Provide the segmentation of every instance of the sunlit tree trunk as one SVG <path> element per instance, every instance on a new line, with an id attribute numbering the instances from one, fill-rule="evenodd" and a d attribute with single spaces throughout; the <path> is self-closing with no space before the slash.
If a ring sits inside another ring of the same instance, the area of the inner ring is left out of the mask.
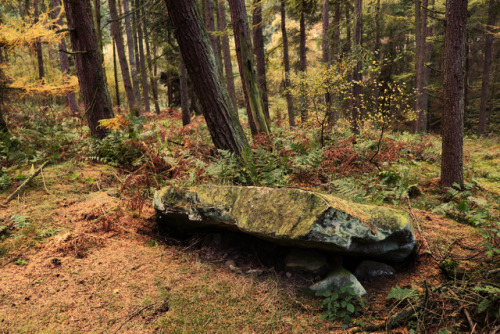
<path id="1" fill-rule="evenodd" d="M 80 86 L 80 90 L 85 107 L 85 114 L 90 130 L 91 136 L 99 138 L 103 138 L 106 133 L 105 129 L 99 127 L 99 120 L 113 117 L 113 113 L 106 83 L 105 75 L 101 56 L 99 52 L 95 32 L 93 28 L 92 14 L 89 1 L 76 0 L 63 0 L 69 28 L 71 29 L 70 36 L 74 56 L 76 69 Z"/>
<path id="2" fill-rule="evenodd" d="M 224 33 L 221 38 L 221 44 L 223 53 L 225 73 L 226 83 L 229 94 L 232 102 L 235 109 L 236 114 L 238 114 L 238 106 L 234 81 L 231 56 L 229 42 L 229 38 L 227 34 L 226 27 L 226 12 L 225 1 L 218 1 L 218 30 Z"/>
<path id="3" fill-rule="evenodd" d="M 286 28 L 286 21 L 285 0 L 281 0 L 280 4 L 281 20 L 281 26 L 283 45 L 283 59 L 285 74 L 284 84 L 285 88 L 285 93 L 287 105 L 289 124 L 290 127 L 295 127 L 295 119 L 293 107 L 293 100 L 291 94 L 289 90 L 291 85 L 290 80 L 290 63 L 289 59 L 288 38 Z"/>
<path id="4" fill-rule="evenodd" d="M 249 149 L 246 137 L 232 106 L 225 86 L 222 82 L 220 72 L 217 67 L 208 35 L 203 23 L 196 0 L 165 0 L 172 23 L 175 30 L 180 50 L 193 86 L 203 108 L 203 113 L 214 144 L 219 149 L 226 149 L 238 155 Z"/>
<path id="5" fill-rule="evenodd" d="M 61 68 L 61 71 L 64 77 L 63 82 L 67 82 L 67 78 L 70 74 L 70 68 L 69 61 L 68 57 L 66 53 L 67 50 L 66 45 L 66 39 L 62 35 L 58 45 L 59 49 L 59 56 Z M 79 111 L 74 92 L 70 89 L 66 94 L 66 100 L 69 107 L 73 116 L 77 116 L 79 113 Z M 53 0 L 54 16 L 58 19 L 56 23 L 60 26 L 64 25 L 63 24 L 63 20 L 60 14 L 62 4 L 61 4 L 59 0 Z"/>
<path id="6" fill-rule="evenodd" d="M 138 104 L 142 104 L 142 100 L 140 96 L 140 85 L 137 73 L 137 69 L 135 53 L 135 40 L 133 36 L 132 29 L 132 24 L 131 15 L 125 15 L 125 31 L 127 38 L 127 42 L 128 58 L 130 65 L 130 69 L 132 80 L 134 95 L 136 100 Z M 129 0 L 123 0 L 123 7 L 125 14 L 130 11 L 129 4 Z"/>
<path id="7" fill-rule="evenodd" d="M 232 19 L 236 50 L 240 72 L 246 99 L 249 107 L 248 114 L 252 116 L 257 133 L 270 133 L 269 128 L 264 113 L 262 98 L 258 87 L 256 71 L 255 69 L 253 48 L 251 42 L 250 34 L 244 0 L 229 0 L 230 10 Z"/>
<path id="8" fill-rule="evenodd" d="M 484 59 L 482 83 L 481 98 L 478 133 L 479 136 L 486 134 L 485 128 L 487 113 L 488 92 L 489 88 L 489 80 L 491 68 L 492 58 L 493 34 L 498 4 L 496 6 L 495 3 L 499 1 L 491 0 L 489 1 L 488 16 L 485 35 Z"/>
<path id="9" fill-rule="evenodd" d="M 328 39 L 329 32 L 329 0 L 323 0 L 322 17 L 322 59 L 325 66 L 329 68 L 330 57 L 329 46 L 329 37 Z M 332 104 L 330 91 L 325 92 L 325 103 L 327 107 L 327 115 L 328 119 L 333 119 L 332 114 Z"/>
<path id="10" fill-rule="evenodd" d="M 267 120 L 269 121 L 270 117 L 269 112 L 269 102 L 267 88 L 266 78 L 265 59 L 264 38 L 263 34 L 262 7 L 262 0 L 253 0 L 253 31 L 254 53 L 255 52 L 258 81 L 262 96 L 264 108 L 264 113 Z"/>
<path id="11" fill-rule="evenodd" d="M 351 112 L 352 122 L 352 131 L 355 135 L 359 133 L 359 128 L 362 117 L 362 99 L 361 95 L 362 91 L 361 83 L 362 75 L 361 77 L 362 64 L 360 59 L 356 65 L 353 71 L 353 86 L 352 90 L 353 98 L 353 104 Z M 354 22 L 353 45 L 356 53 L 361 51 L 362 22 L 362 0 L 355 0 L 354 15 Z"/>
<path id="12" fill-rule="evenodd" d="M 135 5 L 137 11 L 135 14 L 135 18 L 137 26 L 138 38 L 138 44 L 141 73 L 142 88 L 143 96 L 144 108 L 146 112 L 150 112 L 149 89 L 148 85 L 146 64 L 145 57 L 143 42 L 144 41 L 143 36 L 143 28 L 140 16 L 141 12 L 137 10 L 140 6 L 139 0 L 136 0 Z"/>
<path id="13" fill-rule="evenodd" d="M 445 56 L 444 59 L 444 81 L 443 85 L 444 95 L 444 108 L 442 122 L 442 152 L 441 175 L 441 186 L 444 188 L 452 187 L 455 183 L 463 186 L 463 125 L 464 103 L 464 73 L 465 43 L 467 16 L 467 8 L 468 0 L 448 0 L 446 8 Z"/>
<path id="14" fill-rule="evenodd" d="M 132 82 L 130 76 L 128 63 L 126 58 L 125 49 L 121 24 L 121 21 L 117 20 L 118 14 L 116 4 L 116 0 L 109 0 L 109 8 L 111 20 L 111 32 L 115 43 L 121 71 L 125 92 L 128 104 L 129 112 L 133 115 L 138 115 L 139 111 L 133 90 Z"/>
<path id="15" fill-rule="evenodd" d="M 40 39 L 37 39 L 34 46 L 37 57 L 38 68 L 39 78 L 40 80 L 44 80 L 45 76 L 44 63 L 43 58 L 42 45 Z M 34 19 L 35 23 L 38 22 L 39 18 L 39 6 L 38 2 L 41 0 L 34 0 L 33 4 L 34 12 Z"/>

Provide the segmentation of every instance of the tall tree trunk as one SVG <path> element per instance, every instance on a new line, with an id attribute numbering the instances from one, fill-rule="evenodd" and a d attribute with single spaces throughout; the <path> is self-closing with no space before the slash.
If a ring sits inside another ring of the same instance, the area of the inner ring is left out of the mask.
<path id="1" fill-rule="evenodd" d="M 489 91 L 489 81 L 492 59 L 493 32 L 495 23 L 497 9 L 495 7 L 495 0 L 490 0 L 489 3 L 487 24 L 486 29 L 485 36 L 484 59 L 483 75 L 482 82 L 481 99 L 479 119 L 478 133 L 479 137 L 486 134 L 485 127 L 487 115 L 488 89 Z"/>
<path id="2" fill-rule="evenodd" d="M 287 105 L 289 124 L 291 128 L 295 127 L 295 119 L 293 107 L 293 100 L 291 94 L 289 90 L 291 85 L 290 80 L 290 64 L 289 57 L 288 40 L 286 28 L 286 21 L 285 0 L 281 0 L 280 4 L 281 18 L 281 26 L 283 45 L 283 59 L 285 74 L 285 78 L 284 82 Z"/>
<path id="3" fill-rule="evenodd" d="M 416 0 L 416 4 L 418 1 L 420 15 L 418 15 L 419 21 L 418 23 L 416 14 L 416 23 L 420 24 L 415 29 L 420 32 L 416 36 L 417 39 L 416 58 L 416 108 L 417 118 L 414 123 L 414 132 L 425 131 L 426 117 L 426 106 L 423 104 L 425 100 L 424 93 L 425 88 L 424 84 L 425 72 L 425 58 L 427 31 L 427 22 L 428 0 Z"/>
<path id="4" fill-rule="evenodd" d="M 183 126 L 190 124 L 191 119 L 190 115 L 189 104 L 189 100 L 188 83 L 186 66 L 185 65 L 181 54 L 180 59 L 179 71 L 180 83 L 180 95 L 181 99 L 182 117 Z"/>
<path id="5" fill-rule="evenodd" d="M 119 87 L 118 72 L 116 54 L 116 44 L 114 38 L 113 41 L 113 64 L 114 74 L 115 84 L 116 104 L 118 106 L 120 106 L 120 94 Z"/>
<path id="6" fill-rule="evenodd" d="M 362 76 L 361 74 L 362 66 L 361 60 L 359 60 L 356 65 L 353 71 L 353 86 L 352 90 L 354 103 L 352 109 L 351 113 L 352 121 L 352 131 L 355 135 L 359 133 L 359 126 L 361 122 L 362 118 L 362 103 L 361 98 L 362 88 L 361 84 Z M 354 22 L 353 45 L 357 53 L 361 51 L 362 22 L 362 0 L 355 0 L 354 15 Z"/>
<path id="7" fill-rule="evenodd" d="M 345 7 L 346 30 L 346 43 L 345 43 L 343 52 L 346 54 L 350 53 L 352 48 L 352 38 L 351 29 L 353 29 L 352 25 L 351 24 L 351 6 L 349 1 L 345 1 L 344 5 Z"/>
<path id="8" fill-rule="evenodd" d="M 141 74 L 143 97 L 144 107 L 146 112 L 150 112 L 149 90 L 147 77 L 147 71 L 146 66 L 144 49 L 143 42 L 143 30 L 142 23 L 140 17 L 141 16 L 140 11 L 136 11 L 135 17 L 137 26 L 138 38 L 139 56 L 140 62 Z M 136 10 L 141 6 L 139 0 L 136 0 L 135 4 Z"/>
<path id="9" fill-rule="evenodd" d="M 100 0 L 93 0 L 94 6 L 94 21 L 96 34 L 97 44 L 103 62 L 104 62 L 103 55 L 103 41 L 102 37 L 101 18 L 101 4 Z"/>
<path id="10" fill-rule="evenodd" d="M 225 87 L 221 82 L 220 72 L 217 68 L 213 51 L 211 47 L 208 35 L 203 24 L 196 0 L 165 0 L 172 23 L 175 29 L 180 50 L 192 83 L 202 105 L 205 118 L 214 143 L 217 148 L 229 150 L 235 154 L 240 155 L 249 148 L 243 129 L 231 105 L 230 98 Z"/>
<path id="11" fill-rule="evenodd" d="M 429 37 L 432 37 L 433 31 L 432 24 L 428 21 L 430 21 L 430 16 L 427 12 L 427 24 L 426 39 L 424 45 L 423 61 L 424 65 L 423 77 L 422 79 L 423 83 L 422 100 L 422 104 L 425 109 L 424 117 L 421 124 L 421 131 L 428 131 L 428 126 L 429 112 L 430 108 L 429 105 L 429 101 L 428 86 L 429 86 L 431 70 L 429 65 L 426 65 L 431 61 L 432 49 L 432 43 Z M 434 7 L 435 0 L 431 0 L 429 4 L 432 10 Z"/>
<path id="12" fill-rule="evenodd" d="M 230 10 L 232 19 L 236 50 L 240 72 L 246 99 L 249 106 L 248 114 L 252 116 L 257 132 L 269 134 L 269 127 L 265 118 L 262 98 L 258 87 L 255 66 L 253 56 L 254 58 L 253 48 L 251 42 L 250 34 L 244 0 L 229 0 Z"/>
<path id="13" fill-rule="evenodd" d="M 329 0 L 323 0 L 322 17 L 322 59 L 325 66 L 329 68 L 330 59 L 329 46 Z M 327 109 L 327 115 L 326 115 L 329 120 L 333 120 L 332 109 L 332 104 L 330 91 L 325 92 L 325 102 Z"/>
<path id="14" fill-rule="evenodd" d="M 305 19 L 305 13 L 302 11 L 300 14 L 300 36 L 299 49 L 300 57 L 299 55 L 300 61 L 300 71 L 302 75 L 305 75 L 307 68 L 306 40 Z M 300 112 L 302 124 L 306 122 L 308 117 L 307 104 L 307 98 L 305 92 L 301 92 L 300 97 Z"/>
<path id="15" fill-rule="evenodd" d="M 217 37 L 215 33 L 214 12 L 213 14 L 212 0 L 204 0 L 205 18 L 205 22 L 207 29 L 209 32 L 209 36 L 214 53 L 216 56 L 217 66 L 218 65 L 221 72 L 223 68 L 222 63 L 222 58 L 218 57 L 217 56 L 220 54 L 217 41 Z"/>
<path id="16" fill-rule="evenodd" d="M 113 114 L 101 56 L 99 52 L 95 32 L 93 28 L 92 12 L 88 1 L 72 0 L 63 0 L 69 28 L 71 29 L 70 34 L 72 49 L 75 53 L 74 58 L 80 87 L 80 91 L 85 105 L 85 114 L 90 130 L 91 135 L 98 138 L 102 138 L 106 135 L 106 130 L 99 127 L 99 120 L 112 118 Z"/>
<path id="17" fill-rule="evenodd" d="M 383 58 L 381 52 L 381 46 L 380 25 L 381 21 L 380 8 L 380 0 L 377 0 L 375 7 L 375 57 L 377 60 L 377 66 L 382 69 L 382 62 Z M 376 83 L 374 91 L 374 101 L 375 113 L 378 114 L 379 112 L 380 103 L 379 99 L 380 95 L 380 73 L 376 78 Z"/>
<path id="18" fill-rule="evenodd" d="M 37 57 L 38 66 L 39 80 L 44 80 L 45 76 L 44 63 L 43 58 L 42 45 L 40 39 L 37 39 L 34 46 L 35 46 L 35 50 Z M 34 0 L 33 4 L 34 12 L 34 19 L 35 23 L 38 22 L 39 18 L 39 12 L 38 1 L 40 0 Z"/>
<path id="19" fill-rule="evenodd" d="M 168 105 L 170 108 L 173 104 L 173 85 L 172 72 L 169 68 L 167 71 L 167 86 L 168 94 L 167 92 L 168 101 Z M 171 34 L 171 30 L 167 30 L 167 42 L 171 50 L 173 47 L 172 48 Z"/>
<path id="20" fill-rule="evenodd" d="M 334 7 L 333 28 L 333 32 L 332 45 L 331 49 L 332 51 L 332 55 L 337 60 L 337 62 L 340 57 L 340 50 L 339 46 L 340 42 L 340 20 L 341 22 L 340 0 L 335 0 Z"/>
<path id="21" fill-rule="evenodd" d="M 254 51 L 256 59 L 257 72 L 259 87 L 261 91 L 263 101 L 265 118 L 269 121 L 270 117 L 269 110 L 269 103 L 266 79 L 265 58 L 264 38 L 263 33 L 262 8 L 262 0 L 253 0 L 253 12 L 252 16 L 253 20 L 253 33 Z"/>
<path id="22" fill-rule="evenodd" d="M 116 5 L 116 0 L 109 0 L 109 9 L 111 20 L 111 31 L 114 41 L 116 45 L 116 49 L 118 57 L 125 91 L 128 104 L 129 112 L 133 115 L 138 116 L 139 111 L 133 90 L 132 82 L 130 76 L 128 63 L 126 57 L 121 22 L 118 18 L 117 6 Z"/>
<path id="23" fill-rule="evenodd" d="M 0 134 L 4 134 L 9 132 L 8 129 L 3 113 L 4 113 L 4 100 L 5 88 L 4 90 L 5 79 L 3 74 L 2 67 L 0 67 Z M 4 48 L 0 47 L 0 65 L 2 64 L 4 60 L 3 55 L 3 49 Z M 0 24 L 2 24 L 2 21 L 0 16 Z"/>
<path id="24" fill-rule="evenodd" d="M 132 78 L 133 89 L 135 98 L 138 104 L 143 104 L 140 96 L 140 86 L 139 79 L 137 73 L 137 69 L 135 53 L 135 40 L 133 36 L 132 29 L 131 15 L 125 15 L 125 30 L 127 38 L 128 59 L 130 64 L 130 70 Z M 129 0 L 123 0 L 123 7 L 125 14 L 130 11 L 129 4 Z"/>
<path id="25" fill-rule="evenodd" d="M 160 110 L 158 96 L 157 83 L 156 79 L 153 74 L 153 69 L 150 48 L 150 42 L 147 33 L 144 40 L 146 51 L 146 56 L 148 72 L 150 80 L 151 88 L 153 96 L 153 101 L 155 106 L 155 110 L 158 115 L 161 111 Z M 148 28 L 146 18 L 145 11 L 143 8 L 142 13 L 142 20 L 143 26 L 145 31 L 153 31 Z"/>
<path id="26" fill-rule="evenodd" d="M 234 81 L 231 56 L 229 42 L 229 38 L 226 31 L 226 14 L 225 1 L 218 1 L 218 31 L 224 32 L 221 38 L 222 50 L 223 52 L 224 62 L 226 83 L 229 94 L 237 115 L 238 115 L 238 106 Z"/>
<path id="27" fill-rule="evenodd" d="M 448 0 L 446 8 L 445 56 L 444 59 L 444 108 L 442 122 L 442 152 L 441 175 L 441 186 L 444 188 L 452 187 L 454 183 L 463 185 L 463 125 L 464 103 L 464 73 L 465 43 L 468 0 Z"/>
<path id="28" fill-rule="evenodd" d="M 63 74 L 63 82 L 65 83 L 67 82 L 67 78 L 70 74 L 70 68 L 69 61 L 68 57 L 66 53 L 66 40 L 64 36 L 61 36 L 58 47 L 59 47 L 59 54 L 62 76 Z M 66 100 L 69 107 L 73 116 L 79 116 L 79 111 L 75 96 L 75 93 L 71 90 L 66 91 Z M 63 25 L 63 21 L 60 15 L 61 7 L 62 5 L 59 0 L 53 0 L 54 14 L 55 17 L 58 18 L 57 25 L 61 26 Z"/>

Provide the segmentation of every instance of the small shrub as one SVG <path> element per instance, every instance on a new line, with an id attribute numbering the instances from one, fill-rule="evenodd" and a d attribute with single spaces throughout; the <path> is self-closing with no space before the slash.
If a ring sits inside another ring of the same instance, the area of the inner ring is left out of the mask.
<path id="1" fill-rule="evenodd" d="M 344 285 L 337 289 L 332 287 L 326 290 L 316 292 L 316 295 L 324 297 L 322 304 L 326 309 L 321 318 L 321 320 L 328 319 L 332 321 L 342 320 L 345 328 L 351 325 L 351 318 L 360 315 L 360 309 L 364 307 L 365 303 L 360 296 L 356 294 L 352 286 L 352 282 L 346 282 Z"/>

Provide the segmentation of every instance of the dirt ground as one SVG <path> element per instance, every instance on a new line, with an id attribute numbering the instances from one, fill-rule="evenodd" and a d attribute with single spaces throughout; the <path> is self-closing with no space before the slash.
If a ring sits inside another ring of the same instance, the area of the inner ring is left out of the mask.
<path id="1" fill-rule="evenodd" d="M 303 293 L 301 287 L 308 282 L 308 277 L 289 275 L 278 267 L 253 261 L 245 263 L 248 255 L 231 248 L 215 247 L 208 236 L 182 240 L 158 234 L 154 218 L 154 211 L 149 203 L 139 205 L 119 191 L 126 178 L 119 170 L 101 165 L 83 164 L 76 166 L 67 164 L 48 167 L 18 198 L 0 209 L 0 222 L 9 228 L 9 234 L 0 241 L 3 255 L 0 259 L 0 333 L 338 333 L 343 332 L 340 325 L 321 320 L 320 299 Z M 413 210 L 420 247 L 414 258 L 399 266 L 396 276 L 366 282 L 368 305 L 363 314 L 364 323 L 377 324 L 396 311 L 385 298 L 393 286 L 422 288 L 422 281 L 437 287 L 446 278 L 434 258 L 473 258 L 478 241 L 471 228 L 426 212 Z M 0 195 L 2 202 L 11 191 L 3 191 Z M 404 328 L 394 332 L 406 333 Z"/>

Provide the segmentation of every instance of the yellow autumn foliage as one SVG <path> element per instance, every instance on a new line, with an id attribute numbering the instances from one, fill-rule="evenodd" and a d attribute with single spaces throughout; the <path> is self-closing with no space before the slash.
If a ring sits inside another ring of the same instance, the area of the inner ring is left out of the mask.
<path id="1" fill-rule="evenodd" d="M 99 120 L 99 127 L 107 129 L 107 130 L 116 131 L 127 128 L 130 123 L 130 121 L 126 119 L 123 115 L 119 115 L 113 118 Z"/>

